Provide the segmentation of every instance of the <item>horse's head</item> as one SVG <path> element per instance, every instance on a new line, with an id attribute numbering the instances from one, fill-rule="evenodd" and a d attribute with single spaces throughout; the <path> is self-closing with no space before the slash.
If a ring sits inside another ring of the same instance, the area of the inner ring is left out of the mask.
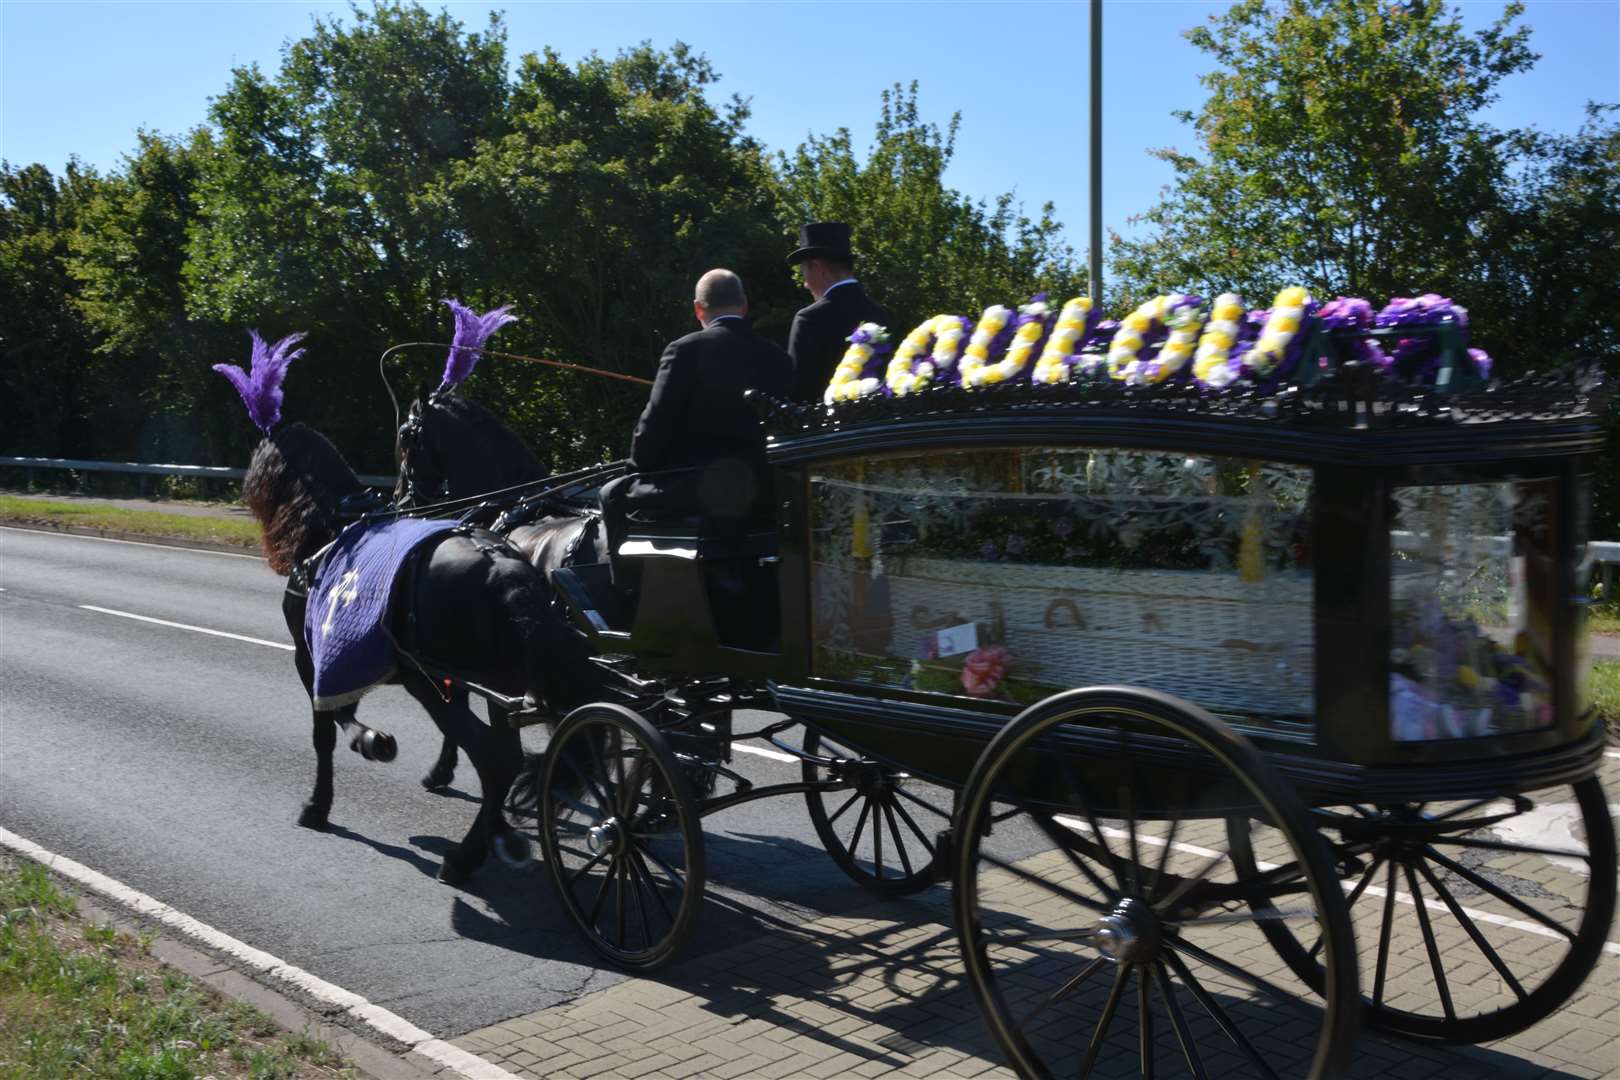
<path id="1" fill-rule="evenodd" d="M 406 508 L 431 504 L 442 500 L 448 493 L 449 469 L 442 453 L 446 440 L 435 415 L 438 411 L 432 398 L 423 392 L 410 404 L 406 417 L 396 433 L 396 457 L 398 476 L 394 493 L 395 505 Z"/>
<path id="2" fill-rule="evenodd" d="M 243 483 L 242 498 L 262 526 L 264 550 L 271 569 L 284 575 L 335 537 L 340 525 L 340 501 L 361 491 L 363 487 L 339 451 L 319 432 L 299 422 L 278 429 L 263 439 L 255 450 Z"/>
<path id="3" fill-rule="evenodd" d="M 400 474 L 394 496 L 399 506 L 423 506 L 445 499 L 460 499 L 543 478 L 547 470 L 527 446 L 490 411 L 455 392 L 419 396 L 412 403 L 397 434 L 396 449 Z"/>

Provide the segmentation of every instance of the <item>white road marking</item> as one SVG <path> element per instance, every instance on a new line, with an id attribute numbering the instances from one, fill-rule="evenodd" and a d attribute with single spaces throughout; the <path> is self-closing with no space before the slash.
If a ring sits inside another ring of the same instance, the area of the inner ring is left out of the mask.
<path id="1" fill-rule="evenodd" d="M 229 632 L 177 622 L 91 605 L 80 604 L 81 609 L 138 621 L 230 639 L 286 651 L 294 651 L 294 646 L 290 644 L 275 642 Z"/>
<path id="2" fill-rule="evenodd" d="M 135 541 L 106 537 L 91 536 L 86 534 L 63 532 L 53 529 L 28 529 L 9 526 L 0 526 L 3 531 L 27 533 L 33 535 L 50 535 L 91 541 L 147 547 L 172 552 L 185 552 L 215 556 L 248 559 L 263 563 L 263 556 L 243 553 L 228 552 L 202 548 L 195 548 Z"/>
<path id="3" fill-rule="evenodd" d="M 466 1080 L 519 1080 L 513 1074 L 439 1038 L 369 1000 L 242 942 L 151 897 L 64 856 L 60 856 L 0 826 L 0 845 L 19 853 L 178 932 L 271 977 L 291 985 L 330 1006 L 340 1009 L 373 1029 L 423 1055 Z"/>
<path id="4" fill-rule="evenodd" d="M 737 743 L 733 743 L 731 747 L 733 751 L 750 754 L 786 763 L 797 763 L 800 759 L 788 754 L 777 751 Z"/>
<path id="5" fill-rule="evenodd" d="M 1552 930 L 1539 924 L 1486 912 L 1463 906 L 1462 911 L 1477 922 L 1485 922 L 1561 941 L 1567 940 Z M 1195 845 L 1176 842 L 1171 845 L 1175 850 L 1211 859 L 1220 853 Z M 1087 822 L 1063 815 L 1055 815 L 1053 820 L 1079 832 L 1089 834 L 1093 831 Z M 1100 831 L 1106 835 L 1121 839 L 1130 839 L 1128 831 L 1104 825 Z M 1164 838 L 1139 834 L 1137 838 L 1140 843 L 1162 847 L 1166 844 Z M 1449 910 L 1441 901 L 1424 899 L 1425 908 L 1449 915 Z M 1370 886 L 1363 890 L 1363 895 L 1388 896 L 1386 889 L 1376 886 Z M 1408 893 L 1396 891 L 1395 900 L 1409 906 L 1415 906 L 1413 899 Z M 1256 859 L 1256 868 L 1262 871 L 1277 869 L 1280 864 Z M 1604 944 L 1603 951 L 1620 956 L 1620 943 L 1611 941 Z M 1347 892 L 1353 887 L 1354 878 L 1347 878 L 1341 883 Z"/>

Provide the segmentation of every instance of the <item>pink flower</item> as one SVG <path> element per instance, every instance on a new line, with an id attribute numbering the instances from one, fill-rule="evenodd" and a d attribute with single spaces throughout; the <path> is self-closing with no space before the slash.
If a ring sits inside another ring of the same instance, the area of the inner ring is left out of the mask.
<path id="1" fill-rule="evenodd" d="M 976 650 L 967 657 L 962 672 L 962 684 L 968 695 L 978 697 L 989 697 L 995 694 L 1006 672 L 1007 650 L 1001 646 L 988 646 Z"/>

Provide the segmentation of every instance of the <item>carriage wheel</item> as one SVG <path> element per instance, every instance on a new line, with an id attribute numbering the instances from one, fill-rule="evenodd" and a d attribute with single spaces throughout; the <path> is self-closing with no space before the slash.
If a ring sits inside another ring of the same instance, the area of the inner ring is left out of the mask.
<path id="1" fill-rule="evenodd" d="M 1525 795 L 1443 802 L 1337 807 L 1316 812 L 1318 824 L 1334 841 L 1362 952 L 1360 966 L 1367 1024 L 1382 1030 L 1449 1043 L 1472 1044 L 1501 1038 L 1530 1027 L 1570 999 L 1601 956 L 1616 907 L 1616 860 L 1614 827 L 1597 778 Z M 1274 921 L 1261 923 L 1282 959 L 1313 987 L 1321 980 L 1315 936 Z M 1236 822 L 1232 849 L 1242 865 L 1263 868 L 1276 860 L 1265 829 Z"/>
<path id="2" fill-rule="evenodd" d="M 683 771 L 661 733 L 642 716 L 615 704 L 593 704 L 574 710 L 559 726 L 548 747 L 542 791 L 540 833 L 550 875 L 566 910 L 595 950 L 620 966 L 646 970 L 668 961 L 688 934 L 703 892 L 705 863 L 700 821 Z"/>
<path id="3" fill-rule="evenodd" d="M 1128 1056 L 1138 1060 L 1142 1077 L 1185 1071 L 1196 1077 L 1323 1077 L 1337 1075 L 1349 1059 L 1357 1022 L 1354 946 L 1343 895 L 1336 887 L 1326 844 L 1312 829 L 1304 806 L 1250 743 L 1204 711 L 1164 694 L 1106 686 L 1058 694 L 1028 709 L 1002 729 L 980 757 L 960 797 L 955 831 L 955 919 L 967 974 L 996 1041 L 1022 1077 L 1088 1076 L 1101 1060 L 1114 1076 Z M 1325 990 L 1320 1004 L 1287 969 L 1256 968 L 1254 956 L 1269 949 L 1257 923 L 1267 917 L 1320 929 Z M 1238 814 L 1262 820 L 1284 840 L 1302 873 L 1283 883 L 1236 866 L 1222 819 Z M 1244 899 L 1259 894 L 1277 902 L 1265 915 L 1249 908 Z"/>
<path id="4" fill-rule="evenodd" d="M 809 783 L 842 778 L 852 785 L 846 789 L 805 792 L 810 819 L 830 856 L 847 875 L 865 889 L 881 895 L 895 896 L 916 893 L 939 880 L 938 833 L 951 823 L 952 792 L 881 765 L 808 728 L 803 740 L 804 753 L 841 759 L 842 763 L 833 769 L 807 760 L 801 764 L 803 779 Z"/>

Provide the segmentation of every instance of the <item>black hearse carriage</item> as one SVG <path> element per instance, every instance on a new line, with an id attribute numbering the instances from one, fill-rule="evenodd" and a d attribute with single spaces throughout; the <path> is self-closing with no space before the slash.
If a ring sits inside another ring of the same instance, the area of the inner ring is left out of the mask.
<path id="1" fill-rule="evenodd" d="M 568 716 L 552 738 L 539 830 L 559 896 L 595 948 L 617 963 L 646 968 L 667 960 L 688 932 L 704 884 L 700 817 L 764 795 L 801 791 L 830 854 L 858 883 L 895 895 L 949 879 L 966 972 L 998 1043 L 1021 1074 L 1087 1073 L 1112 1038 L 1131 1036 L 1145 1076 L 1158 1060 L 1197 1075 L 1328 1075 L 1345 1063 L 1357 1023 L 1432 1041 L 1481 1042 L 1529 1027 L 1572 996 L 1605 948 L 1617 890 L 1614 832 L 1596 775 L 1605 744 L 1587 694 L 1586 547 L 1591 466 L 1603 443 L 1593 383 L 1571 374 L 1486 387 L 1459 378 L 1415 389 L 1353 364 L 1323 365 L 1310 385 L 1239 394 L 1097 382 L 873 397 L 834 409 L 779 407 L 769 421 L 778 521 L 754 535 L 706 536 L 681 525 L 634 534 L 621 551 L 642 571 L 637 611 L 614 613 L 591 568 L 556 572 L 560 590 L 607 665 L 627 680 L 626 704 L 593 705 Z M 728 768 L 733 742 L 761 738 L 801 762 L 802 781 L 757 788 Z M 735 732 L 731 713 L 744 707 L 778 710 L 791 720 Z"/>

